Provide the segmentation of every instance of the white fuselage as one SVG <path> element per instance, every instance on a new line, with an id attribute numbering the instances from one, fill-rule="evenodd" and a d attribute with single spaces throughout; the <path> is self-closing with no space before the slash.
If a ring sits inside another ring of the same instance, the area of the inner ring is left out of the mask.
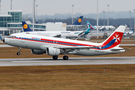
<path id="1" fill-rule="evenodd" d="M 66 39 L 59 38 L 49 37 L 36 35 L 32 35 L 22 33 L 18 34 L 12 34 L 9 38 L 5 38 L 4 42 L 7 44 L 18 47 L 26 48 L 31 49 L 44 50 L 45 52 L 47 48 L 50 47 L 61 49 L 61 48 L 64 49 L 64 47 L 67 51 L 69 48 L 70 52 L 68 52 L 68 54 L 83 55 L 87 56 L 100 55 L 111 54 L 115 53 L 124 52 L 125 50 L 112 51 L 111 49 L 106 49 L 102 50 L 104 49 L 89 48 L 90 47 L 100 47 L 102 43 L 95 43 L 83 41 L 74 40 Z M 118 47 L 114 47 L 114 49 L 121 49 L 123 48 Z M 84 47 L 88 47 L 88 48 L 84 48 Z"/>

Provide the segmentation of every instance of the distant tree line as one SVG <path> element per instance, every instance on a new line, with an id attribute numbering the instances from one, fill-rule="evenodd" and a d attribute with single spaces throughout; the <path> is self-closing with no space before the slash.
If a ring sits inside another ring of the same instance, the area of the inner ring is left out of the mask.
<path id="1" fill-rule="evenodd" d="M 130 27 L 130 18 L 124 18 L 114 19 L 110 18 L 109 21 L 109 25 L 112 25 L 116 27 L 120 25 L 128 25 L 126 26 Z M 54 22 L 60 22 L 67 23 L 67 25 L 71 25 L 72 23 L 72 18 L 68 18 L 66 19 L 38 19 L 37 22 L 39 23 Z M 86 25 L 86 22 L 89 21 L 92 25 L 96 25 L 97 22 L 96 19 L 88 18 L 83 18 L 82 25 Z M 107 19 L 103 20 L 105 19 L 99 19 L 99 26 L 104 25 L 104 24 L 107 25 Z M 131 18 L 131 28 L 135 27 L 134 26 L 134 20 L 135 19 Z M 32 18 L 27 19 L 32 22 L 33 21 Z M 74 23 L 77 19 L 78 18 L 74 18 Z"/>

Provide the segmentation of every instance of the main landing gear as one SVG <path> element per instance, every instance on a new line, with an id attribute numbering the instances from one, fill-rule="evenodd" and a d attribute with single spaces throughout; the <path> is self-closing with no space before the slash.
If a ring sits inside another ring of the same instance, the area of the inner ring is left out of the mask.
<path id="1" fill-rule="evenodd" d="M 68 56 L 63 56 L 63 60 L 68 60 Z"/>
<path id="2" fill-rule="evenodd" d="M 56 60 L 58 59 L 58 56 L 53 56 L 53 59 Z"/>
<path id="3" fill-rule="evenodd" d="M 63 60 L 68 60 L 68 56 L 63 56 Z M 58 56 L 53 56 L 52 58 L 55 60 L 59 59 L 58 58 Z"/>
<path id="4" fill-rule="evenodd" d="M 66 53 L 65 52 L 65 56 L 63 56 L 63 60 L 68 60 L 68 57 Z"/>
<path id="5" fill-rule="evenodd" d="M 17 53 L 17 55 L 20 55 L 21 47 L 19 47 L 19 49 Z"/>

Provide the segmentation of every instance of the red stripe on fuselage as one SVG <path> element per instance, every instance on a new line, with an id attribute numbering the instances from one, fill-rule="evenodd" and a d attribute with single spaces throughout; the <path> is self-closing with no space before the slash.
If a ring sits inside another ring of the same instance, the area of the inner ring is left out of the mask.
<path id="1" fill-rule="evenodd" d="M 62 41 L 54 40 L 46 39 L 42 39 L 41 37 L 41 40 L 44 40 L 57 42 L 65 43 L 78 45 L 87 46 L 95 46 L 93 45 L 83 44 L 70 42 Z M 72 46 L 72 45 L 71 44 L 71 46 Z"/>
<path id="2" fill-rule="evenodd" d="M 44 43 L 48 43 L 60 45 L 71 46 L 76 47 L 78 47 L 74 45 L 88 46 L 93 46 L 95 45 L 90 45 L 77 43 L 73 43 L 69 42 L 61 41 L 56 40 L 44 39 L 41 38 L 42 41 L 34 40 L 25 39 L 19 38 L 11 38 L 14 39 L 24 40 L 31 41 L 40 42 Z M 49 41 L 53 41 L 51 42 L 45 42 L 42 40 Z M 61 43 L 67 43 L 65 44 L 59 44 Z M 71 45 L 66 45 L 68 44 L 73 44 Z M 55 43 L 55 42 L 59 42 L 60 43 Z"/>

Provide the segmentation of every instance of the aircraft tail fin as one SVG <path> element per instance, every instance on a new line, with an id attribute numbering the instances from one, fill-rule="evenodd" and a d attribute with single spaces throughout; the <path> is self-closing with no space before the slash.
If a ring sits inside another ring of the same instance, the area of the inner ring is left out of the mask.
<path id="1" fill-rule="evenodd" d="M 23 28 L 24 32 L 32 31 L 28 25 L 25 21 L 22 21 Z"/>
<path id="2" fill-rule="evenodd" d="M 90 28 L 93 29 L 97 28 L 96 27 L 91 25 L 90 23 Z"/>
<path id="3" fill-rule="evenodd" d="M 126 26 L 120 25 L 122 26 L 120 26 L 107 38 L 102 44 L 101 49 L 109 49 L 114 47 L 119 46 L 124 33 L 125 32 Z"/>
<path id="4" fill-rule="evenodd" d="M 134 29 L 133 27 L 131 31 L 134 33 Z"/>
<path id="5" fill-rule="evenodd" d="M 73 25 L 81 25 L 83 17 L 84 16 L 80 16 L 75 22 Z"/>
<path id="6" fill-rule="evenodd" d="M 88 34 L 90 31 L 90 24 L 88 20 L 87 22 L 87 31 L 86 29 L 85 34 Z"/>
<path id="7" fill-rule="evenodd" d="M 87 35 L 90 31 L 90 24 L 88 20 L 87 23 L 87 30 L 82 32 L 77 36 L 80 37 L 84 35 Z"/>

